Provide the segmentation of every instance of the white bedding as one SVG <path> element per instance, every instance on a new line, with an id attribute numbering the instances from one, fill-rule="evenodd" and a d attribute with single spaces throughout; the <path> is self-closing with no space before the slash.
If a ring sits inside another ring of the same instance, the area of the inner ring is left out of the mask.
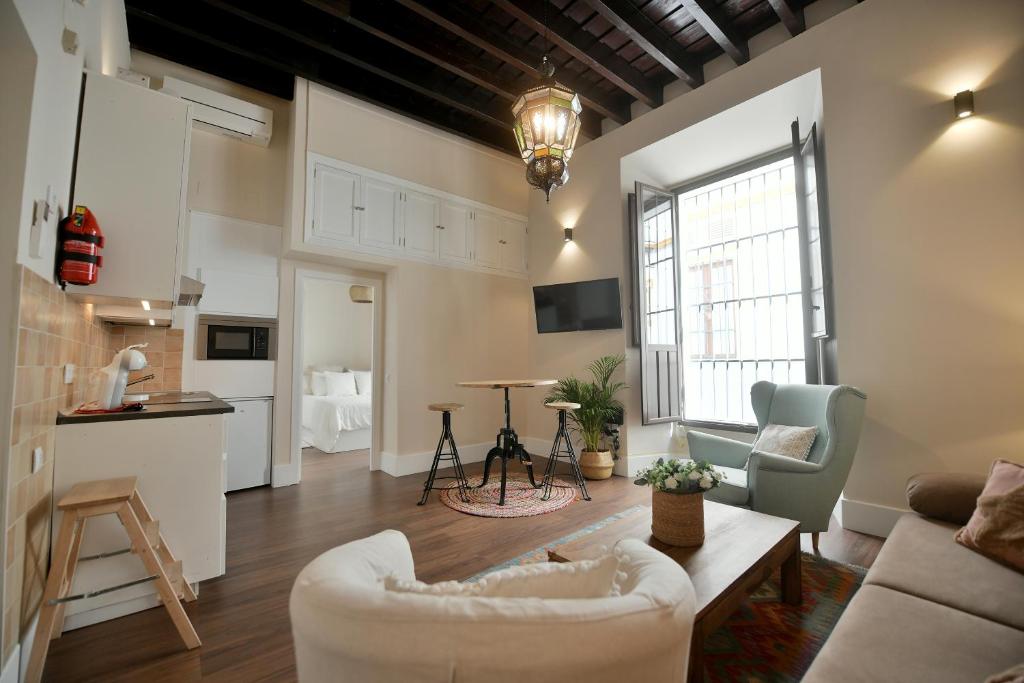
<path id="1" fill-rule="evenodd" d="M 343 397 L 319 396 L 304 394 L 302 398 L 302 423 L 304 440 L 309 440 L 312 445 L 324 452 L 338 452 L 337 444 L 342 433 L 368 429 L 371 425 L 372 415 L 372 403 L 370 394 Z"/>

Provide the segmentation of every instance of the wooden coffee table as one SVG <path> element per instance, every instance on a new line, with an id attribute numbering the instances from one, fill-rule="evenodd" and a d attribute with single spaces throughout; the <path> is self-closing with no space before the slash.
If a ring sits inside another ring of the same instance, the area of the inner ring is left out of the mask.
<path id="1" fill-rule="evenodd" d="M 782 601 L 791 605 L 800 605 L 802 594 L 799 526 L 798 522 L 712 502 L 704 501 L 705 543 L 698 548 L 683 548 L 666 545 L 651 536 L 651 508 L 647 507 L 569 543 L 548 549 L 550 561 L 577 561 L 601 556 L 618 541 L 625 538 L 640 539 L 677 561 L 688 573 L 696 591 L 697 610 L 691 645 L 688 679 L 691 683 L 703 680 L 704 639 L 724 622 L 750 593 L 772 574 L 775 569 L 781 567 Z"/>

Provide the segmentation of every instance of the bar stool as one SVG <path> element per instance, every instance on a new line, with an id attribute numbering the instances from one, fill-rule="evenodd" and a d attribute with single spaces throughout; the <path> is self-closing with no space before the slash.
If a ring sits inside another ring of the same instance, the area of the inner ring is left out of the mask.
<path id="1" fill-rule="evenodd" d="M 568 461 L 571 473 L 576 484 L 579 488 L 583 499 L 589 501 L 591 500 L 571 442 L 566 423 L 566 411 L 581 408 L 580 404 L 569 402 L 551 402 L 544 404 L 546 408 L 558 411 L 558 428 L 549 457 L 542 484 L 543 491 L 542 500 L 548 500 L 552 489 L 558 461 L 561 457 Z M 563 439 L 565 444 L 565 450 L 559 449 Z"/>
<path id="2" fill-rule="evenodd" d="M 462 501 L 468 503 L 469 499 L 467 494 L 468 484 L 451 430 L 451 415 L 453 411 L 461 410 L 464 406 L 457 403 L 437 403 L 428 405 L 428 410 L 442 413 L 442 431 L 428 477 L 425 483 L 423 493 L 418 505 L 424 506 L 436 479 L 456 479 L 458 483 L 459 496 Z M 456 475 L 452 477 L 437 477 L 437 470 L 441 460 L 451 461 Z M 448 453 L 444 453 L 443 449 L 446 443 L 450 449 Z"/>

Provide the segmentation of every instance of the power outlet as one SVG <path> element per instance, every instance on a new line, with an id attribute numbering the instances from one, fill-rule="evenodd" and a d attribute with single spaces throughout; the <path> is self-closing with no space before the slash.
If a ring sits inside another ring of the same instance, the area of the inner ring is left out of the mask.
<path id="1" fill-rule="evenodd" d="M 42 469 L 44 462 L 44 452 L 42 447 L 35 447 L 32 452 L 32 463 L 31 472 L 35 473 Z"/>
<path id="2" fill-rule="evenodd" d="M 76 366 L 73 364 L 69 363 L 64 365 L 63 379 L 63 383 L 66 385 L 71 385 L 74 381 Z"/>

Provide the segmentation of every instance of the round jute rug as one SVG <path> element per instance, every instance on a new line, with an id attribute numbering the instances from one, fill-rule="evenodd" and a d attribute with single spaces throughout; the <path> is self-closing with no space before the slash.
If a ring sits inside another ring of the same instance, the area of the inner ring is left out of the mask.
<path id="1" fill-rule="evenodd" d="M 507 478 L 505 503 L 502 507 L 498 505 L 500 494 L 500 478 L 492 475 L 486 486 L 479 488 L 483 477 L 469 477 L 468 502 L 462 501 L 458 494 L 457 484 L 453 482 L 440 491 L 440 499 L 446 506 L 461 512 L 478 516 L 508 518 L 532 516 L 548 513 L 566 507 L 576 499 L 577 495 L 576 489 L 563 480 L 556 479 L 549 500 L 542 500 L 543 488 L 534 489 L 525 478 L 511 476 Z"/>

